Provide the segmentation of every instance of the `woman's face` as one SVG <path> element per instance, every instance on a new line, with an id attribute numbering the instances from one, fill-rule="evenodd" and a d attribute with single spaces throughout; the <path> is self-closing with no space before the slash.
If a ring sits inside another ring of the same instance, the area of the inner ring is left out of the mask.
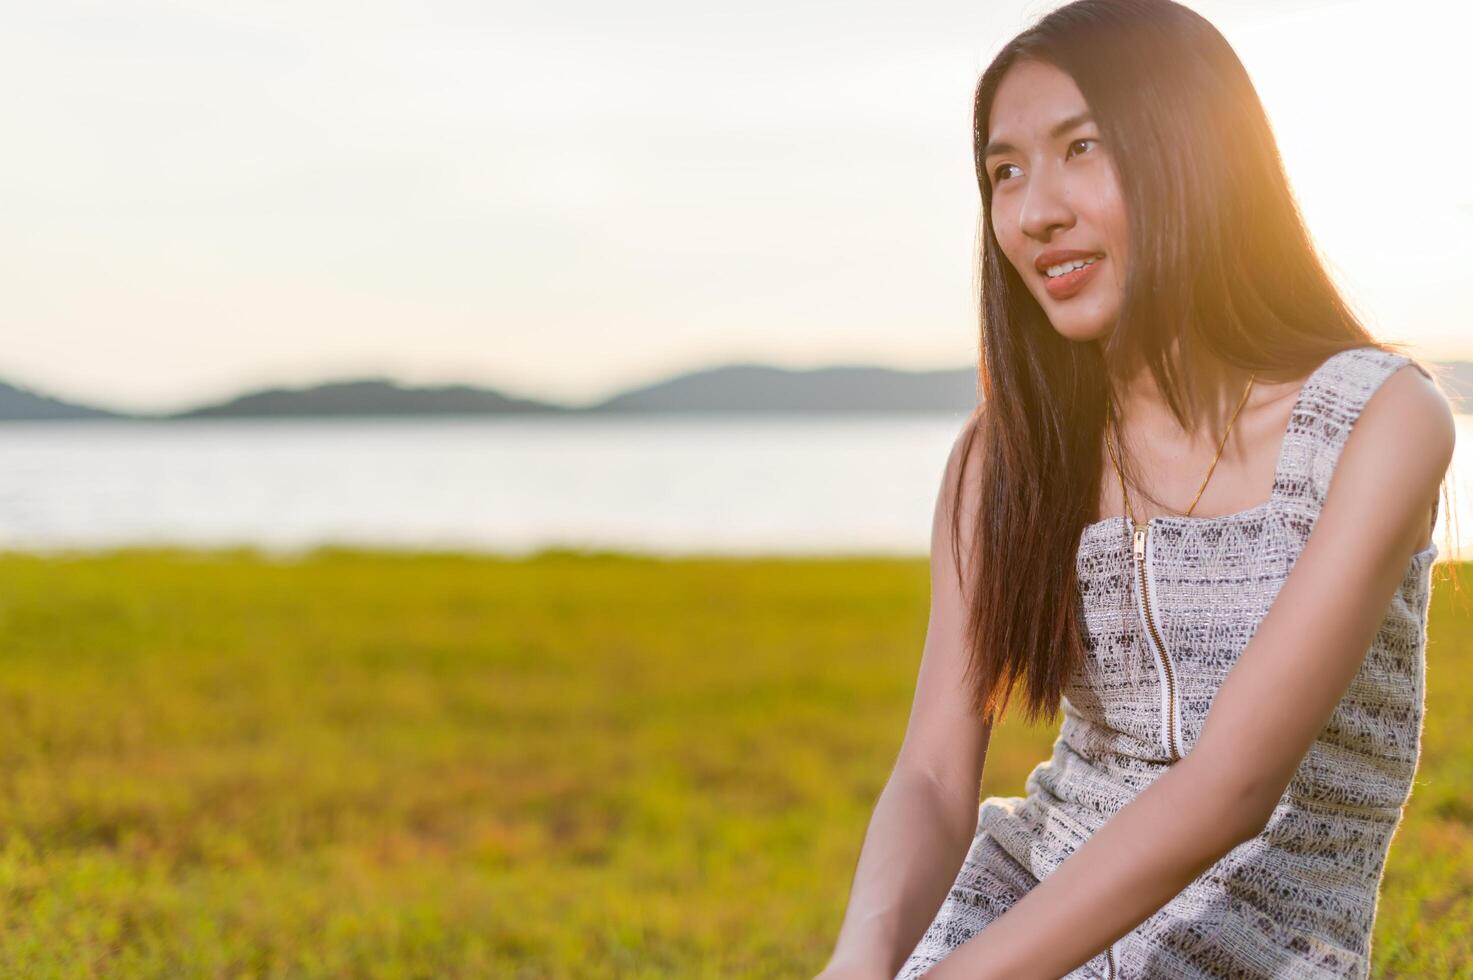
<path id="1" fill-rule="evenodd" d="M 1123 299 L 1127 252 L 1127 220 L 1117 177 L 1095 122 L 1088 120 L 1088 106 L 1071 77 L 1057 67 L 1040 61 L 1021 60 L 1009 68 L 998 85 L 990 113 L 984 167 L 992 191 L 991 224 L 998 243 L 1059 334 L 1073 341 L 1090 341 L 1106 337 L 1116 324 Z M 1046 269 L 1091 256 L 1099 256 L 1091 265 L 1050 278 Z"/>

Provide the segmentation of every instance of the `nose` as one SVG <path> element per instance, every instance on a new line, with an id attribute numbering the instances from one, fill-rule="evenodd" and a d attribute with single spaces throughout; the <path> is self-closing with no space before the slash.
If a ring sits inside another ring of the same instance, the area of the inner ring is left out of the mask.
<path id="1" fill-rule="evenodd" d="M 1034 175 L 1028 182 L 1019 214 L 1020 228 L 1024 234 L 1039 241 L 1048 241 L 1058 230 L 1070 227 L 1076 218 L 1069 204 L 1060 180 L 1045 168 Z"/>

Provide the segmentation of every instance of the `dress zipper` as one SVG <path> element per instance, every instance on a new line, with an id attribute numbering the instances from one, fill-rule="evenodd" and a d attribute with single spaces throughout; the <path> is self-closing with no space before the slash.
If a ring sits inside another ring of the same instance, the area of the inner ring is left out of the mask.
<path id="1" fill-rule="evenodd" d="M 1148 586 L 1147 561 L 1147 544 L 1149 524 L 1134 523 L 1133 554 L 1139 582 L 1138 599 L 1144 623 L 1164 673 L 1166 694 L 1163 722 L 1165 728 L 1167 747 L 1173 762 L 1181 759 L 1176 737 L 1176 687 L 1173 667 L 1152 615 Z"/>

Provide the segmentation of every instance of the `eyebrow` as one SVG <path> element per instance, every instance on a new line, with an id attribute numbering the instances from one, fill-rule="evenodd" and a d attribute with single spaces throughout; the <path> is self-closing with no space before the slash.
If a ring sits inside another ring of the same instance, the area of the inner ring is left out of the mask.
<path id="1" fill-rule="evenodd" d="M 1061 120 L 1050 129 L 1048 134 L 1050 138 L 1056 138 L 1068 131 L 1086 122 L 1094 121 L 1090 112 L 1086 110 Z M 998 141 L 990 141 L 984 149 L 983 160 L 998 154 L 1018 152 L 1016 147 L 1006 142 Z"/>

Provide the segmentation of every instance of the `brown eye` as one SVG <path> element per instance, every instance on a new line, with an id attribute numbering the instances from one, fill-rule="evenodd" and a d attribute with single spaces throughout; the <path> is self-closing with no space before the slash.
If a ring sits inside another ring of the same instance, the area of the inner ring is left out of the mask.
<path id="1" fill-rule="evenodd" d="M 1083 143 L 1097 143 L 1099 140 L 1092 138 L 1080 138 L 1070 142 L 1070 150 L 1076 145 Z"/>
<path id="2" fill-rule="evenodd" d="M 1003 169 L 1014 165 L 1005 163 L 998 166 L 993 172 L 994 184 L 1001 182 L 1004 178 L 999 177 L 999 175 Z"/>

